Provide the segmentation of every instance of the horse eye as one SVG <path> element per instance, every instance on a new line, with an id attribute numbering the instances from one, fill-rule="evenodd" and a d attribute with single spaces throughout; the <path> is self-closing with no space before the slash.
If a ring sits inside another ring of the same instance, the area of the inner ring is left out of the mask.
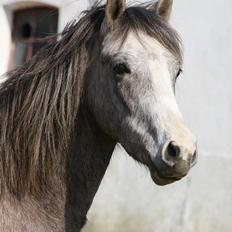
<path id="1" fill-rule="evenodd" d="M 179 69 L 178 74 L 177 72 L 176 79 L 177 79 L 183 71 L 182 69 Z"/>
<path id="2" fill-rule="evenodd" d="M 120 63 L 116 64 L 113 68 L 114 72 L 119 75 L 128 74 L 131 72 L 127 65 L 123 63 Z"/>

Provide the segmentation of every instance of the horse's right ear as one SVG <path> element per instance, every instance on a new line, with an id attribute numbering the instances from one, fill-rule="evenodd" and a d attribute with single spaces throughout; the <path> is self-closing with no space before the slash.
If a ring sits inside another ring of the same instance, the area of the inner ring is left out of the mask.
<path id="1" fill-rule="evenodd" d="M 154 8 L 154 10 L 156 14 L 157 14 L 166 21 L 169 21 L 172 9 L 173 1 L 174 0 L 159 0 L 155 3 Z"/>
<path id="2" fill-rule="evenodd" d="M 107 25 L 110 30 L 113 30 L 115 22 L 116 22 L 118 18 L 122 15 L 125 10 L 126 6 L 126 0 L 107 0 L 106 9 L 106 15 Z"/>

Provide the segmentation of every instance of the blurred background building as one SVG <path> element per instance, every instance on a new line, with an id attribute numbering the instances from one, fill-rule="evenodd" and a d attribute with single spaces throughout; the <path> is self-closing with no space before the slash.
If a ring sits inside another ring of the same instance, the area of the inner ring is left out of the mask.
<path id="1" fill-rule="evenodd" d="M 67 22 L 71 20 L 75 17 L 78 17 L 81 11 L 87 8 L 91 2 L 91 0 L 38 0 L 40 1 L 32 0 L 28 1 L 22 0 L 0 0 L 0 42 L 1 46 L 0 53 L 0 75 L 4 73 L 13 67 L 17 66 L 30 59 L 44 44 L 44 42 L 40 43 L 35 41 L 38 39 L 62 31 Z"/>
<path id="2" fill-rule="evenodd" d="M 180 0 L 174 0 L 174 6 L 171 24 L 175 27 L 182 37 L 185 49 L 185 58 L 184 73 L 179 79 L 177 85 L 177 99 L 186 121 L 197 137 L 199 142 L 199 160 L 197 166 L 193 169 L 188 177 L 178 183 L 165 187 L 159 187 L 154 185 L 148 172 L 142 167 L 134 162 L 124 151 L 122 147 L 117 148 L 107 172 L 98 192 L 88 216 L 90 220 L 84 232 L 232 232 L 232 226 L 232 42 L 232 0 L 226 0 L 196 0 L 192 1 Z M 37 43 L 35 39 L 61 31 L 67 22 L 80 14 L 82 10 L 90 6 L 95 0 L 43 0 L 37 1 L 7 0 L 0 0 L 0 75 L 29 59 L 43 44 Z"/>

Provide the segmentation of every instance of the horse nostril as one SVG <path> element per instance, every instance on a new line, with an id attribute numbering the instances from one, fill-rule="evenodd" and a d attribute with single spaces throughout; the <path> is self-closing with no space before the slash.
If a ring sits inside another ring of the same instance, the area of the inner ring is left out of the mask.
<path id="1" fill-rule="evenodd" d="M 167 152 L 168 156 L 172 158 L 177 159 L 179 158 L 181 154 L 181 150 L 179 146 L 174 142 L 170 142 L 167 147 Z"/>
<path id="2" fill-rule="evenodd" d="M 166 143 L 166 144 L 163 148 L 161 156 L 161 158 L 165 165 L 167 165 L 166 168 L 169 169 L 169 172 L 172 172 L 178 176 L 183 176 L 187 174 L 190 168 L 194 166 L 196 162 L 197 158 L 197 151 L 196 146 L 194 150 L 190 143 L 188 144 L 182 142 L 180 145 L 175 141 L 170 141 Z M 191 153 L 190 149 L 192 149 Z"/>

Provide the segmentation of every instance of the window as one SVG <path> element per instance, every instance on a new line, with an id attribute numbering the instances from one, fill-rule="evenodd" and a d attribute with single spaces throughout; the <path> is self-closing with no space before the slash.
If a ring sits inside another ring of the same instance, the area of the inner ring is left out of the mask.
<path id="1" fill-rule="evenodd" d="M 30 9 L 26 9 L 17 11 L 14 13 L 13 26 L 12 36 L 13 40 L 13 55 L 11 63 L 11 67 L 16 67 L 23 64 L 26 61 L 30 60 L 35 53 L 42 47 L 47 43 L 51 41 L 49 38 L 42 41 L 37 40 L 46 37 L 55 33 L 57 33 L 58 15 L 58 10 L 53 8 L 32 8 Z"/>

